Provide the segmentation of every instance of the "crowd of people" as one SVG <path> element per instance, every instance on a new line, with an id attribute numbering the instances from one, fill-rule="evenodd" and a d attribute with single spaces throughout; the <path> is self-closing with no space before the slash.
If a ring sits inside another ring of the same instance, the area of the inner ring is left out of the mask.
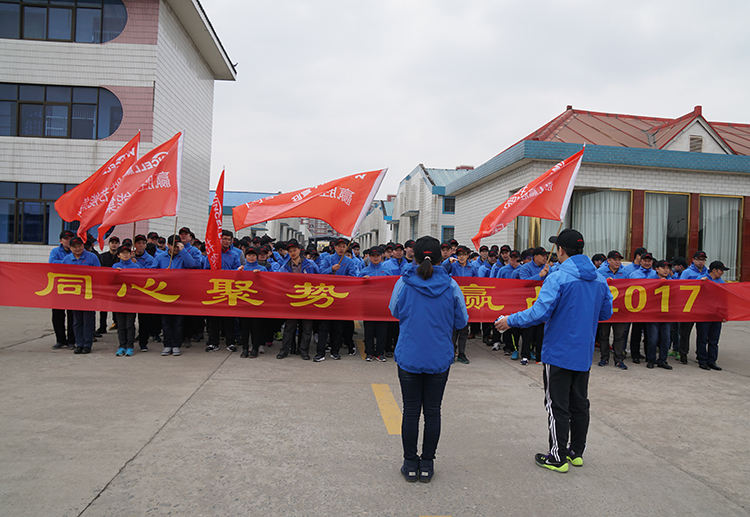
<path id="1" fill-rule="evenodd" d="M 119 344 L 116 356 L 132 356 L 136 340 L 142 353 L 148 351 L 148 342 L 163 343 L 162 355 L 180 356 L 183 349 L 206 339 L 206 352 L 218 351 L 221 338 L 230 352 L 241 350 L 242 358 L 257 358 L 275 344 L 274 340 L 281 341 L 278 360 L 297 354 L 304 360 L 340 359 L 343 347 L 350 356 L 357 353 L 354 341 L 355 326 L 353 321 L 222 317 L 113 313 L 110 330 L 117 329 Z M 401 276 L 410 268 L 415 270 L 414 241 L 382 244 L 363 251 L 358 243 L 340 237 L 320 251 L 313 243 L 303 249 L 297 241 L 277 242 L 268 236 L 236 239 L 231 231 L 223 230 L 221 238 L 221 269 L 354 276 L 365 278 L 375 276 Z M 626 355 L 636 364 L 645 361 L 648 368 L 673 369 L 667 359 L 672 356 L 682 364 L 687 364 L 692 330 L 696 329 L 696 358 L 702 370 L 722 370 L 717 364 L 721 322 L 678 323 L 661 321 L 646 323 L 599 323 L 596 343 L 600 350 L 599 366 L 607 366 L 611 360 L 618 369 L 627 370 Z M 49 263 L 119 268 L 210 269 L 205 247 L 186 226 L 176 234 L 164 239 L 154 232 L 121 241 L 117 236 L 108 237 L 108 250 L 98 253 L 93 248 L 94 239 L 90 237 L 85 242 L 70 231 L 60 233 L 60 245 L 50 252 Z M 435 261 L 452 277 L 504 278 L 544 281 L 558 270 L 558 258 L 541 246 L 520 251 L 507 246 L 481 246 L 478 253 L 452 239 L 440 244 L 440 257 Z M 617 250 L 593 255 L 590 260 L 603 279 L 699 279 L 722 283 L 722 273 L 728 269 L 719 261 L 707 262 L 706 252 L 695 252 L 691 265 L 681 256 L 673 261 L 657 260 L 644 247 L 634 250 L 633 263 L 622 265 L 623 256 Z M 524 365 L 541 362 L 544 324 L 498 332 L 493 322 L 473 322 L 451 332 L 456 361 L 469 365 L 466 349 L 467 340 L 481 337 L 484 343 Z M 98 324 L 94 311 L 53 309 L 52 320 L 56 338 L 53 349 L 70 348 L 77 354 L 90 354 L 93 341 L 108 331 L 108 312 L 99 312 Z M 383 362 L 392 357 L 399 334 L 399 322 L 363 321 L 365 360 Z"/>

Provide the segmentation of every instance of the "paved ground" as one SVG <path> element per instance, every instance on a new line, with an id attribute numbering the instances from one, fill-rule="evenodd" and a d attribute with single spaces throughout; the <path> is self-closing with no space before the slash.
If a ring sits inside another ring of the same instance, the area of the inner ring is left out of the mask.
<path id="1" fill-rule="evenodd" d="M 135 515 L 234 516 L 472 516 L 574 514 L 585 515 L 747 515 L 750 511 L 750 378 L 749 323 L 725 323 L 718 357 L 723 372 L 702 372 L 694 361 L 670 371 L 634 365 L 628 371 L 593 366 L 590 387 L 592 418 L 585 466 L 563 475 L 535 467 L 532 454 L 545 451 L 546 433 L 541 387 L 541 365 L 521 366 L 475 340 L 466 349 L 472 364 L 452 367 L 443 407 L 443 430 L 432 484 L 406 484 L 400 475 L 401 436 L 388 434 L 372 388 L 375 383 L 387 384 L 400 405 L 395 363 L 366 363 L 357 356 L 319 363 L 304 362 L 294 355 L 280 362 L 272 352 L 252 361 L 224 351 L 207 354 L 201 346 L 189 349 L 180 357 L 161 357 L 155 345 L 149 353 L 127 358 L 114 357 L 116 336 L 109 332 L 88 356 L 50 350 L 53 341 L 49 310 L 0 308 L 0 514 L 12 516 L 128 516 Z"/>

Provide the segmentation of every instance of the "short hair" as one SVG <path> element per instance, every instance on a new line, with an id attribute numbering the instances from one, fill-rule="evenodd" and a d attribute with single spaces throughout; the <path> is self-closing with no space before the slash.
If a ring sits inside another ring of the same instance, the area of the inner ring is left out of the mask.
<path id="1" fill-rule="evenodd" d="M 578 248 L 574 249 L 574 248 L 563 247 L 557 246 L 561 249 L 564 250 L 566 254 L 570 257 L 574 256 L 575 255 L 583 254 L 583 250 L 582 248 Z"/>
<path id="2" fill-rule="evenodd" d="M 227 236 L 231 238 L 235 237 L 234 236 L 233 232 L 229 230 L 223 229 L 221 233 L 221 236 Z"/>

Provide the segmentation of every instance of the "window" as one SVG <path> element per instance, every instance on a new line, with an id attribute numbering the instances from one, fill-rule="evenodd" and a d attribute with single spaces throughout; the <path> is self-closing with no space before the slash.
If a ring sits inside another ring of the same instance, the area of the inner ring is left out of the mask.
<path id="1" fill-rule="evenodd" d="M 440 242 L 447 242 L 453 239 L 455 234 L 455 230 L 453 226 L 443 226 L 442 229 L 442 241 Z"/>
<path id="2" fill-rule="evenodd" d="M 573 192 L 570 206 L 571 226 L 583 234 L 585 242 L 585 253 L 590 256 L 596 253 L 607 253 L 611 250 L 616 250 L 625 255 L 627 250 L 630 218 L 631 191 L 605 190 L 583 190 Z"/>
<path id="3" fill-rule="evenodd" d="M 54 202 L 66 191 L 77 186 L 70 184 L 52 184 L 0 182 L 0 243 L 23 244 L 49 244 L 56 245 L 59 241 L 59 234 L 63 229 L 77 230 L 79 222 L 67 223 L 58 215 L 54 207 Z"/>
<path id="4" fill-rule="evenodd" d="M 738 249 L 741 208 L 741 198 L 704 196 L 700 195 L 700 220 L 698 244 L 698 249 L 705 251 L 708 257 L 707 266 L 714 260 L 722 261 L 729 269 L 723 276 L 724 280 L 734 281 L 738 279 Z"/>
<path id="5" fill-rule="evenodd" d="M 119 99 L 110 91 L 102 88 L 0 83 L 0 136 L 31 136 L 55 138 L 94 139 L 101 139 L 111 136 L 117 129 L 122 121 L 123 111 Z"/>
<path id="6" fill-rule="evenodd" d="M 644 246 L 658 260 L 664 259 L 673 260 L 678 257 L 687 257 L 687 251 L 689 202 L 689 196 L 681 194 L 672 194 L 650 193 L 646 192 L 645 197 L 644 236 Z"/>
<path id="7" fill-rule="evenodd" d="M 419 216 L 415 216 L 411 218 L 411 239 L 416 241 L 419 237 Z"/>
<path id="8" fill-rule="evenodd" d="M 122 33 L 127 22 L 127 11 L 122 0 L 0 0 L 0 38 L 17 39 L 28 39 L 85 43 L 104 43 L 112 40 Z"/>
<path id="9" fill-rule="evenodd" d="M 443 200 L 443 213 L 455 213 L 455 197 L 444 197 Z"/>
<path id="10" fill-rule="evenodd" d="M 689 140 L 689 152 L 702 152 L 703 137 L 698 135 L 690 135 Z"/>

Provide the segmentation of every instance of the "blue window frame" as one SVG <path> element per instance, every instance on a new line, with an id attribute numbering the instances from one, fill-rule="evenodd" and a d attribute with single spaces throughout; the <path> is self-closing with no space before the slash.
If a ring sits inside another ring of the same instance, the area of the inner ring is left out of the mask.
<path id="1" fill-rule="evenodd" d="M 451 240 L 455 238 L 454 236 L 455 232 L 454 226 L 442 226 L 441 231 L 442 237 L 441 241 L 446 242 Z"/>
<path id="2" fill-rule="evenodd" d="M 22 182 L 0 182 L 0 243 L 21 244 L 47 244 L 56 245 L 59 241 L 59 235 L 61 231 L 67 229 L 75 231 L 79 225 L 78 220 L 71 223 L 63 221 L 55 209 L 54 203 L 65 191 L 75 188 L 75 184 L 28 183 Z"/>
<path id="3" fill-rule="evenodd" d="M 451 214 L 455 213 L 455 197 L 443 197 L 443 213 L 447 214 Z"/>

